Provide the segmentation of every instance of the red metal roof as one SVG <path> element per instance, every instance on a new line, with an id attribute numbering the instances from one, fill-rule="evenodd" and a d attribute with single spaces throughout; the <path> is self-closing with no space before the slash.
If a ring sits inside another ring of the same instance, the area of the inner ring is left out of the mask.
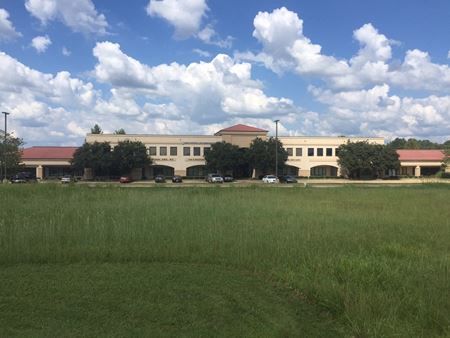
<path id="1" fill-rule="evenodd" d="M 221 130 L 217 133 L 224 132 L 267 132 L 269 131 L 265 130 L 254 127 L 241 124 L 238 124 Z"/>
<path id="2" fill-rule="evenodd" d="M 410 149 L 400 149 L 396 151 L 399 155 L 399 160 L 402 161 L 437 161 L 441 162 L 444 158 L 444 154 L 442 150 L 426 150 L 420 149 L 422 150 Z"/>
<path id="3" fill-rule="evenodd" d="M 36 146 L 28 148 L 22 150 L 22 160 L 39 159 L 72 159 L 75 151 L 78 147 L 69 147 L 47 146 Z"/>

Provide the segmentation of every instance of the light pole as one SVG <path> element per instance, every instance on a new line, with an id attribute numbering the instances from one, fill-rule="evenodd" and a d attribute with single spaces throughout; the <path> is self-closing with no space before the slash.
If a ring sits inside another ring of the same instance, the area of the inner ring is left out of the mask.
<path id="1" fill-rule="evenodd" d="M 4 114 L 5 127 L 4 132 L 4 145 L 3 149 L 4 153 L 4 182 L 6 182 L 7 178 L 7 162 L 6 164 L 7 158 L 7 154 L 6 156 L 7 150 L 7 116 L 10 114 L 7 112 L 2 112 L 2 114 Z"/>
<path id="2" fill-rule="evenodd" d="M 275 148 L 275 175 L 278 179 L 278 124 L 279 120 L 278 119 L 274 121 L 276 125 Z"/>

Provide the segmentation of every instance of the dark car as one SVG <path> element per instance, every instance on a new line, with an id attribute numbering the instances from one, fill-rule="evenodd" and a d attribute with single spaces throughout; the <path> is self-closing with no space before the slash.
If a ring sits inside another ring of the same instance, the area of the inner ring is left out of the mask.
<path id="1" fill-rule="evenodd" d="M 294 177 L 290 175 L 283 175 L 285 176 L 280 176 L 279 180 L 281 181 L 279 182 L 286 183 L 297 183 L 297 179 Z"/>
<path id="2" fill-rule="evenodd" d="M 231 175 L 224 175 L 223 177 L 223 181 L 226 182 L 233 182 L 234 180 L 233 176 Z"/>
<path id="3" fill-rule="evenodd" d="M 131 183 L 133 181 L 130 176 L 121 176 L 119 182 L 122 183 Z"/>
<path id="4" fill-rule="evenodd" d="M 21 183 L 25 183 L 27 182 L 26 178 L 22 177 L 24 176 L 19 175 L 15 175 L 13 176 L 12 176 L 10 180 L 12 184 Z"/>
<path id="5" fill-rule="evenodd" d="M 183 177 L 176 175 L 172 177 L 172 182 L 175 183 L 182 183 L 182 178 Z"/>
<path id="6" fill-rule="evenodd" d="M 165 176 L 161 175 L 157 175 L 156 177 L 155 175 L 154 181 L 157 183 L 165 183 L 166 179 L 165 181 Z"/>

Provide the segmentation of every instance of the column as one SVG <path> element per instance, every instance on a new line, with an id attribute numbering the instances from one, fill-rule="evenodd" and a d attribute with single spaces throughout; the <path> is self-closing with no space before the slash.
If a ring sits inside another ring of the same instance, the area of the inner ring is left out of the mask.
<path id="1" fill-rule="evenodd" d="M 43 167 L 42 165 L 38 165 L 40 166 L 36 167 L 36 177 L 37 179 L 41 179 L 45 178 L 43 176 Z"/>
<path id="2" fill-rule="evenodd" d="M 421 175 L 421 168 L 420 166 L 416 166 L 415 168 L 415 172 L 414 173 L 415 177 L 420 177 Z"/>

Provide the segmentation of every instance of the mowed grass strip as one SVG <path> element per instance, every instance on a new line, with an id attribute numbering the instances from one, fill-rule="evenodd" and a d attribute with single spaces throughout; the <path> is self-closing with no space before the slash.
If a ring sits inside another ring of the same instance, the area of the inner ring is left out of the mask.
<path id="1" fill-rule="evenodd" d="M 365 337 L 434 337 L 450 335 L 450 209 L 448 205 L 450 190 L 446 185 L 407 187 L 344 187 L 324 189 L 302 188 L 285 189 L 252 187 L 227 189 L 210 188 L 167 189 L 163 188 L 137 189 L 70 187 L 35 185 L 31 186 L 8 186 L 0 188 L 0 263 L 4 269 L 13 269 L 21 264 L 36 263 L 47 266 L 70 263 L 78 266 L 97 264 L 147 265 L 153 263 L 221 266 L 255 274 L 269 285 L 280 283 L 311 308 L 311 313 L 327 312 L 334 320 L 335 328 L 350 336 Z M 327 321 L 317 315 L 313 326 Z M 0 311 L 9 311 L 4 305 Z"/>

